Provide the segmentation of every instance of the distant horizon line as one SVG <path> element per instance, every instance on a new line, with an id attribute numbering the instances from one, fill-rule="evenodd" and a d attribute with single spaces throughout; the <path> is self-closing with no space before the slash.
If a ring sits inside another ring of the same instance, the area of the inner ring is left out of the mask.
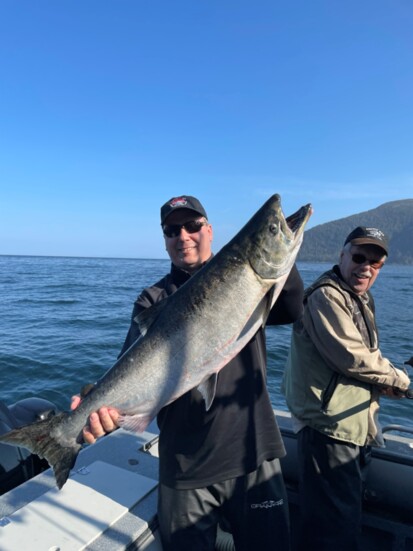
<path id="1" fill-rule="evenodd" d="M 137 257 L 99 256 L 79 255 L 63 255 L 41 254 L 14 254 L 0 253 L 0 257 L 18 257 L 41 258 L 73 258 L 96 259 L 103 259 L 126 260 L 153 260 L 166 261 L 170 262 L 169 258 L 159 258 Z"/>
<path id="2" fill-rule="evenodd" d="M 111 260 L 141 260 L 165 262 L 170 263 L 170 259 L 166 258 L 131 257 L 122 257 L 100 256 L 87 256 L 65 255 L 60 255 L 18 254 L 4 254 L 0 253 L 0 257 L 27 258 L 41 258 L 82 259 Z M 319 260 L 303 260 L 299 259 L 295 261 L 298 264 L 316 264 L 332 266 L 337 263 L 333 260 L 330 261 L 326 260 L 321 261 Z M 402 266 L 413 266 L 413 264 L 401 264 L 389 261 L 385 265 Z"/>

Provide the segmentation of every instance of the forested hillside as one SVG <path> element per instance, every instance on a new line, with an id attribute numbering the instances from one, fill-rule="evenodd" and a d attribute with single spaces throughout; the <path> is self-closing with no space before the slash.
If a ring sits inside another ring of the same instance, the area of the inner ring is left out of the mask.
<path id="1" fill-rule="evenodd" d="M 304 241 L 297 260 L 306 261 L 323 261 L 336 262 L 340 251 L 346 237 L 358 225 L 376 227 L 381 229 L 388 235 L 390 244 L 390 252 L 388 262 L 403 264 L 413 264 L 413 198 L 385 203 L 374 209 L 366 211 L 344 218 L 317 226 L 306 231 L 304 237 Z"/>

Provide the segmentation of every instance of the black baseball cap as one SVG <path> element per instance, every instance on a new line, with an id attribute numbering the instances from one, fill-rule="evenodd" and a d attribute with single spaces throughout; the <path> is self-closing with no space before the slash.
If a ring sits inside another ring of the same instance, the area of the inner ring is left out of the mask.
<path id="1" fill-rule="evenodd" d="M 370 227 L 358 226 L 348 235 L 345 241 L 344 245 L 350 242 L 355 245 L 371 244 L 378 246 L 382 249 L 388 257 L 388 239 L 386 235 L 380 230 L 374 227 Z"/>
<path id="2" fill-rule="evenodd" d="M 181 195 L 183 196 L 173 197 L 163 205 L 160 212 L 161 216 L 161 224 L 163 224 L 168 216 L 173 212 L 180 209 L 184 209 L 191 210 L 204 217 L 207 219 L 207 215 L 204 208 L 198 199 L 192 196 L 186 195 Z"/>

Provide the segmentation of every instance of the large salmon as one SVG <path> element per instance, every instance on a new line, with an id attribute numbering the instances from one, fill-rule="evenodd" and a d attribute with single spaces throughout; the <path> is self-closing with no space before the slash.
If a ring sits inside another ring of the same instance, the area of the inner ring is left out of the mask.
<path id="1" fill-rule="evenodd" d="M 102 377 L 74 411 L 60 413 L 53 417 L 11 431 L 0 437 L 0 441 L 26 448 L 48 461 L 53 469 L 58 487 L 64 486 L 82 444 L 82 430 L 90 413 L 105 405 L 117 408 L 121 412 L 120 423 L 125 429 L 142 432 L 161 409 L 194 387 L 198 387 L 205 399 L 206 409 L 213 403 L 216 375 L 247 343 L 265 321 L 269 310 L 277 298 L 292 267 L 301 244 L 305 225 L 311 214 L 311 206 L 307 205 L 285 220 L 282 212 L 280 196 L 274 195 L 264 204 L 238 234 L 198 272 L 174 294 L 147 310 L 137 319 L 143 334 Z"/>

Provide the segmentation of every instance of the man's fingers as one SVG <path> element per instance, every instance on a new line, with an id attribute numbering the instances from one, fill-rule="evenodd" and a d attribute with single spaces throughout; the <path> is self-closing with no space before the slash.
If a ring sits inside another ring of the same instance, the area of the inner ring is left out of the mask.
<path id="1" fill-rule="evenodd" d="M 83 437 L 84 441 L 88 444 L 93 444 L 96 442 L 96 438 L 95 437 L 90 431 L 90 430 L 89 426 L 85 426 L 83 429 L 82 434 L 83 432 Z"/>
<path id="2" fill-rule="evenodd" d="M 86 425 L 83 429 L 83 437 L 85 442 L 89 444 L 94 444 L 98 438 L 102 437 L 108 432 L 110 432 L 103 427 L 101 422 L 100 415 L 96 412 L 92 412 L 89 417 L 89 425 Z"/>
<path id="3" fill-rule="evenodd" d="M 106 432 L 110 432 L 117 428 L 118 426 L 117 422 L 118 418 L 118 411 L 109 408 L 103 407 L 98 410 L 98 414 L 101 425 Z"/>
<path id="4" fill-rule="evenodd" d="M 92 445 L 97 439 L 114 430 L 118 427 L 119 412 L 115 409 L 105 407 L 101 407 L 97 412 L 92 412 L 89 417 L 89 424 L 83 428 L 83 437 L 85 442 Z M 82 400 L 78 394 L 74 396 L 72 396 L 70 409 L 74 410 L 78 407 Z"/>
<path id="5" fill-rule="evenodd" d="M 81 399 L 79 395 L 74 395 L 73 397 L 72 395 L 70 409 L 72 410 L 76 409 L 79 405 L 81 401 Z"/>
<path id="6" fill-rule="evenodd" d="M 92 412 L 89 417 L 89 429 L 95 438 L 98 438 L 104 435 L 108 432 L 110 432 L 110 428 L 108 420 L 107 421 L 108 414 L 99 410 L 99 412 Z"/>
<path id="7" fill-rule="evenodd" d="M 107 433 L 112 431 L 117 428 L 117 424 L 118 414 L 116 410 L 109 409 L 106 407 L 101 407 L 98 412 L 94 412 L 90 414 L 89 421 L 90 430 L 93 435 L 97 438 Z"/>

